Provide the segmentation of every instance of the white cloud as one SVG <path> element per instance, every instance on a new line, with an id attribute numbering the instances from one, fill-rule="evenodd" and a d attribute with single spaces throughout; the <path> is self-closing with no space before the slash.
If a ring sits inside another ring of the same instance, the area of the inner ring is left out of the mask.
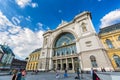
<path id="1" fill-rule="evenodd" d="M 22 8 L 23 8 L 31 3 L 31 0 L 16 0 L 16 3 Z"/>
<path id="2" fill-rule="evenodd" d="M 58 10 L 59 13 L 62 13 L 62 10 Z"/>
<path id="3" fill-rule="evenodd" d="M 6 16 L 5 17 L 1 11 L 0 12 L 0 30 L 4 30 L 8 27 L 6 26 L 13 26 L 13 24 L 8 20 Z"/>
<path id="4" fill-rule="evenodd" d="M 98 0 L 99 2 L 103 0 Z"/>
<path id="5" fill-rule="evenodd" d="M 43 24 L 39 22 L 39 23 L 36 24 L 40 27 L 44 26 L 43 25 Z"/>
<path id="6" fill-rule="evenodd" d="M 31 18 L 32 17 L 28 16 L 25 18 L 26 20 L 31 22 Z"/>
<path id="7" fill-rule="evenodd" d="M 18 25 L 20 22 L 20 20 L 18 18 L 14 17 L 12 17 L 12 21 L 14 25 Z"/>
<path id="8" fill-rule="evenodd" d="M 101 22 L 100 28 L 102 28 L 115 24 L 120 22 L 120 9 L 115 9 L 117 10 L 112 11 L 107 14 L 100 20 Z"/>
<path id="9" fill-rule="evenodd" d="M 38 4 L 36 3 L 31 3 L 31 5 L 33 8 L 38 7 Z"/>
<path id="10" fill-rule="evenodd" d="M 22 59 L 26 58 L 32 51 L 38 48 L 42 47 L 43 37 L 43 35 L 42 37 L 44 31 L 42 30 L 40 30 L 36 32 L 34 32 L 28 28 L 21 28 L 21 26 L 15 25 L 0 11 L 0 44 L 3 44 L 5 42 L 11 47 L 16 56 Z"/>
<path id="11" fill-rule="evenodd" d="M 37 3 L 33 3 L 32 0 L 15 0 L 17 4 L 18 5 L 22 8 L 25 8 L 23 7 L 30 6 L 34 8 L 39 6 L 38 5 Z"/>
<path id="12" fill-rule="evenodd" d="M 43 31 L 43 24 L 40 22 L 38 22 L 37 25 L 41 31 L 42 29 Z M 36 30 L 37 30 L 37 29 L 36 28 Z"/>

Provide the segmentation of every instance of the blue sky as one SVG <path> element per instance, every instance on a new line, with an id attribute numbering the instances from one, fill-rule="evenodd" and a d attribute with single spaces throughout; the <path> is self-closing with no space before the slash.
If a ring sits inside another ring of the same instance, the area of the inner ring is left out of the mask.
<path id="1" fill-rule="evenodd" d="M 95 28 L 98 33 L 99 31 L 99 29 L 116 23 L 120 22 L 120 0 L 4 0 L 0 0 L 0 42 L 1 44 L 5 43 L 9 45 L 13 50 L 17 58 L 23 59 L 29 55 L 33 50 L 37 48 L 42 47 L 43 38 L 42 35 L 45 31 L 49 29 L 54 30 L 61 22 L 61 20 L 70 21 L 78 14 L 84 11 L 90 11 L 92 15 L 92 21 Z"/>

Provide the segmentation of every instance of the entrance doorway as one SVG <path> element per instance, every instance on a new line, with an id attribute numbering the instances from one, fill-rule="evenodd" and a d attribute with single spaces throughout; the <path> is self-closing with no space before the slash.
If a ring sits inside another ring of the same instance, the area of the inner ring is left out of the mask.
<path id="1" fill-rule="evenodd" d="M 58 70 L 62 69 L 61 68 L 61 64 L 58 64 Z"/>
<path id="2" fill-rule="evenodd" d="M 66 64 L 64 62 L 63 66 L 63 70 L 67 69 L 66 68 Z"/>
<path id="3" fill-rule="evenodd" d="M 71 70 L 72 70 L 72 63 L 69 63 L 68 66 L 69 66 L 68 69 Z"/>

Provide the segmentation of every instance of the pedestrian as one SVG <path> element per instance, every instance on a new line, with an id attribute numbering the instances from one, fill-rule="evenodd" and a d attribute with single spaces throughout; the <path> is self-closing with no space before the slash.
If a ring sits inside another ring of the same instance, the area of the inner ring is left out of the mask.
<path id="1" fill-rule="evenodd" d="M 101 70 L 102 72 L 106 72 L 105 68 L 101 68 Z"/>
<path id="2" fill-rule="evenodd" d="M 77 75 L 75 78 L 75 80 L 80 80 L 80 72 L 78 67 L 76 71 Z"/>
<path id="3" fill-rule="evenodd" d="M 12 78 L 12 80 L 16 80 L 17 72 L 18 72 L 15 68 L 12 73 L 13 73 Z"/>
<path id="4" fill-rule="evenodd" d="M 22 69 L 20 69 L 16 77 L 16 80 L 21 80 L 22 78 Z"/>
<path id="5" fill-rule="evenodd" d="M 56 79 L 58 79 L 59 80 L 60 76 L 57 70 L 56 71 Z"/>
<path id="6" fill-rule="evenodd" d="M 64 78 L 68 77 L 67 70 L 65 68 Z"/>
<path id="7" fill-rule="evenodd" d="M 79 80 L 80 78 L 80 72 L 78 67 L 77 69 L 77 76 Z"/>
<path id="8" fill-rule="evenodd" d="M 91 72 L 91 77 L 93 77 L 93 68 L 91 68 L 90 74 Z"/>
<path id="9" fill-rule="evenodd" d="M 21 80 L 25 80 L 26 74 L 26 70 L 24 68 L 22 71 L 22 76 Z"/>
<path id="10" fill-rule="evenodd" d="M 93 80 L 100 80 L 100 79 L 94 70 L 93 71 Z"/>

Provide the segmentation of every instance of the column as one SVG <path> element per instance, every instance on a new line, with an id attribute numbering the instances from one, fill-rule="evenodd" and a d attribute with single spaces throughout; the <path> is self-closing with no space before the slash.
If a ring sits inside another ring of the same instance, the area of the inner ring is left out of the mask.
<path id="1" fill-rule="evenodd" d="M 57 59 L 56 61 L 56 71 L 57 69 Z"/>
<path id="2" fill-rule="evenodd" d="M 114 36 L 112 36 L 113 41 L 112 41 L 113 47 L 118 48 L 119 47 L 119 44 L 116 42 L 116 39 L 114 38 Z M 113 43 L 114 42 L 114 43 Z"/>
<path id="3" fill-rule="evenodd" d="M 72 57 L 72 71 L 74 71 L 74 59 Z"/>
<path id="4" fill-rule="evenodd" d="M 66 57 L 66 69 L 68 69 L 68 62 Z"/>
<path id="5" fill-rule="evenodd" d="M 79 65 L 80 69 L 83 69 L 84 67 L 82 61 L 82 56 L 80 56 L 78 57 L 79 61 Z"/>
<path id="6" fill-rule="evenodd" d="M 61 71 L 63 68 L 62 65 L 63 67 L 62 63 L 62 59 L 60 60 L 61 62 Z"/>

